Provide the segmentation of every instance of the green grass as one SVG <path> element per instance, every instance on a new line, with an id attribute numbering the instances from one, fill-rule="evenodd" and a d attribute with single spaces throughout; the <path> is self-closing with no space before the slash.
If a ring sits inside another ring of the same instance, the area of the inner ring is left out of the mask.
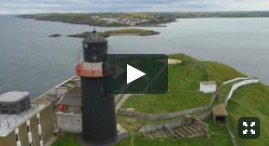
<path id="1" fill-rule="evenodd" d="M 137 95 L 131 96 L 122 107 L 126 108 L 131 107 L 138 111 L 148 113 L 162 113 L 173 112 L 181 110 L 185 110 L 197 107 L 206 106 L 208 105 L 211 99 L 211 94 L 205 94 L 198 91 L 200 82 L 209 79 L 204 68 L 200 66 L 199 62 L 185 56 L 185 62 L 181 64 L 173 65 L 169 65 L 168 70 L 168 92 L 165 94 L 157 94 Z"/>
<path id="2" fill-rule="evenodd" d="M 170 57 L 169 58 L 176 59 L 180 59 L 180 60 L 184 62 L 182 63 L 189 63 L 194 62 L 198 63 L 200 62 L 196 59 L 192 57 L 185 54 L 172 54 L 168 56 Z"/>
<path id="3" fill-rule="evenodd" d="M 260 83 L 256 84 L 249 85 L 242 87 L 235 91 L 231 99 L 228 103 L 227 109 L 229 114 L 229 123 L 231 126 L 232 130 L 236 137 L 238 141 L 240 146 L 251 146 L 255 145 L 260 146 L 264 146 L 269 145 L 268 134 L 269 136 L 268 124 L 269 126 L 269 87 Z M 237 128 L 238 128 L 237 124 L 240 117 L 258 117 L 261 122 L 261 134 L 259 139 L 249 140 L 243 140 L 239 138 L 237 134 Z M 208 73 L 211 78 L 216 80 L 220 83 L 227 80 L 238 77 L 244 77 L 245 75 L 225 65 L 213 62 L 204 62 Z M 224 99 L 228 94 L 231 87 L 233 83 L 224 85 L 220 93 L 220 97 L 218 102 L 220 101 L 224 101 Z M 241 81 L 236 81 L 239 82 Z"/>
<path id="4" fill-rule="evenodd" d="M 230 91 L 230 90 L 232 87 L 234 83 L 232 83 L 222 86 L 221 90 L 219 91 L 218 98 L 216 104 L 224 103 L 225 102 L 228 95 Z"/>
<path id="5" fill-rule="evenodd" d="M 77 136 L 75 134 L 69 133 L 61 133 L 61 134 L 58 138 L 52 145 L 53 146 L 80 146 L 80 145 L 77 141 Z"/>
<path id="6" fill-rule="evenodd" d="M 249 85 L 242 87 L 235 91 L 233 96 L 229 102 L 227 107 L 229 114 L 229 120 L 232 128 L 238 140 L 240 145 L 245 146 L 255 146 L 253 145 L 261 146 L 265 146 L 269 145 L 269 141 L 268 137 L 269 133 L 268 127 L 269 128 L 269 95 L 269 87 L 265 85 L 258 83 L 260 84 L 255 84 Z M 237 135 L 237 123 L 239 118 L 241 118 L 242 117 L 256 117 L 260 119 L 261 125 L 261 131 L 260 138 L 258 139 L 248 140 L 244 140 L 240 139 Z"/>
<path id="7" fill-rule="evenodd" d="M 211 80 L 216 80 L 219 85 L 223 82 L 234 78 L 240 77 L 244 77 L 247 76 L 243 74 L 231 67 L 227 65 L 220 63 L 216 62 L 204 61 L 201 63 L 205 66 L 207 73 Z"/>
<path id="8" fill-rule="evenodd" d="M 110 30 L 102 32 L 99 32 L 100 35 L 106 38 L 111 36 L 124 35 L 136 35 L 141 36 L 156 35 L 160 33 L 152 30 L 136 29 L 118 29 L 116 30 Z M 91 34 L 93 32 L 87 32 L 89 31 L 85 32 L 84 32 L 76 34 L 68 35 L 68 37 L 72 37 L 85 38 Z"/>
<path id="9" fill-rule="evenodd" d="M 199 89 L 199 87 L 200 81 L 207 80 L 208 78 L 206 73 L 205 70 L 196 67 L 192 64 L 188 63 L 189 64 L 175 65 L 169 65 L 168 70 L 168 88 L 173 91 L 176 90 L 185 90 L 198 91 Z"/>
<path id="10" fill-rule="evenodd" d="M 161 94 L 153 95 L 154 94 L 146 95 L 139 95 L 131 96 L 126 102 L 123 106 L 123 108 L 135 108 L 136 111 L 148 113 L 162 113 L 173 112 L 183 110 L 185 110 L 197 107 L 206 106 L 208 105 L 211 99 L 211 98 L 210 94 L 204 94 L 197 92 L 175 91 L 171 91 L 165 94 Z"/>
<path id="11" fill-rule="evenodd" d="M 231 126 L 233 133 L 235 134 L 240 146 L 250 146 L 257 145 L 262 146 L 269 145 L 269 141 L 267 136 L 269 135 L 268 124 L 269 126 L 269 87 L 265 85 L 261 84 L 253 84 L 242 87 L 235 91 L 231 99 L 228 103 L 227 109 L 229 114 L 229 123 Z M 259 139 L 251 140 L 244 140 L 240 139 L 237 135 L 237 123 L 240 117 L 258 117 L 261 122 L 261 135 Z M 213 62 L 203 62 L 204 66 L 205 65 L 210 78 L 217 80 L 219 84 L 227 80 L 238 77 L 244 77 L 245 75 L 225 65 Z M 241 81 L 242 80 L 225 85 L 221 90 L 219 95 L 218 103 L 223 101 L 229 93 L 230 88 L 233 84 Z"/>
<path id="12" fill-rule="evenodd" d="M 112 35 L 117 35 L 128 34 L 143 35 L 155 35 L 160 33 L 157 32 L 152 30 L 136 29 L 121 29 L 117 30 L 110 30 L 103 32 L 109 36 Z"/>

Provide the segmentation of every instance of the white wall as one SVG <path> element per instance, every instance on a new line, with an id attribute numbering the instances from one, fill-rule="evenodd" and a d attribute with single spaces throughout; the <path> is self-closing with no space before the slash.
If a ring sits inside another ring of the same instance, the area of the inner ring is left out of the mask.
<path id="1" fill-rule="evenodd" d="M 214 93 L 216 91 L 217 87 L 217 85 L 205 85 L 201 83 L 200 84 L 200 91 L 204 93 Z"/>
<path id="2" fill-rule="evenodd" d="M 230 100 L 235 90 L 239 89 L 237 88 L 250 84 L 257 83 L 260 81 L 257 79 L 251 79 L 249 80 L 245 80 L 241 82 L 234 84 L 231 89 L 228 96 L 227 97 L 225 104 L 226 107 L 228 100 Z"/>
<path id="3" fill-rule="evenodd" d="M 82 130 L 82 122 L 81 115 L 79 114 L 67 113 L 57 112 L 56 116 L 57 120 L 57 125 L 60 130 L 63 131 L 75 133 L 80 133 Z"/>
<path id="4" fill-rule="evenodd" d="M 240 77 L 236 78 L 223 82 L 223 85 L 230 84 L 228 83 L 234 82 L 239 80 L 243 80 L 250 79 L 252 78 L 244 77 Z"/>

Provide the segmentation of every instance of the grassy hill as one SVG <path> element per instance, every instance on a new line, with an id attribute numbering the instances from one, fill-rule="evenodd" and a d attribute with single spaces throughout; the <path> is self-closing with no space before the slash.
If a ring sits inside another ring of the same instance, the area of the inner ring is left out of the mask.
<path id="1" fill-rule="evenodd" d="M 265 146 L 269 145 L 268 134 L 269 136 L 269 129 L 268 131 L 269 125 L 269 87 L 263 84 L 259 83 L 260 84 L 255 84 L 246 86 L 241 88 L 236 91 L 235 92 L 232 98 L 229 102 L 228 106 L 229 118 L 229 122 L 235 134 L 237 131 L 237 122 L 240 117 L 256 117 L 260 119 L 261 129 L 261 133 L 259 138 L 258 139 L 250 140 L 245 140 L 241 139 L 236 135 L 240 146 L 251 146 L 255 145 L 260 146 Z"/>
<path id="2" fill-rule="evenodd" d="M 189 56 L 182 54 L 175 54 L 168 57 L 180 59 L 184 62 L 179 65 L 173 65 L 169 66 L 169 90 L 172 90 L 166 94 L 160 95 L 148 95 L 147 97 L 139 98 L 143 96 L 135 96 L 127 101 L 124 107 L 133 107 L 137 110 L 145 112 L 158 113 L 168 112 L 208 104 L 209 101 L 206 96 L 201 93 L 194 92 L 198 87 L 199 80 L 216 80 L 219 85 L 224 81 L 238 77 L 244 77 L 245 75 L 226 65 L 217 62 L 199 61 Z M 269 87 L 260 83 L 242 87 L 236 90 L 227 107 L 229 115 L 229 124 L 233 131 L 240 146 L 265 146 L 269 145 L 268 137 L 269 133 Z M 122 126 L 126 128 L 129 133 L 129 137 L 115 145 L 118 146 L 179 146 L 192 146 L 196 145 L 203 146 L 232 146 L 225 124 L 217 123 L 218 124 L 213 123 L 211 119 L 204 121 L 210 126 L 210 139 L 205 136 L 187 139 L 172 139 L 174 138 L 158 139 L 152 140 L 142 136 L 138 132 L 134 127 L 138 127 L 150 123 L 161 122 L 163 121 L 148 121 L 141 119 L 135 117 L 136 121 L 132 123 L 129 123 L 125 120 L 130 117 L 122 116 L 117 116 L 117 120 Z M 261 135 L 259 139 L 253 140 L 242 140 L 237 135 L 237 122 L 240 117 L 258 117 L 261 122 Z M 66 133 L 61 135 L 59 139 L 55 142 L 53 146 L 78 146 L 75 135 Z M 185 92 L 192 90 L 195 94 L 191 92 Z M 224 93 L 229 89 L 225 89 Z"/>
<path id="3" fill-rule="evenodd" d="M 133 108 L 137 111 L 148 113 L 164 113 L 171 112 L 193 108 L 196 107 L 205 106 L 209 105 L 211 94 L 206 94 L 199 92 L 199 85 L 200 81 L 208 80 L 208 77 L 205 68 L 198 63 L 198 61 L 193 60 L 185 55 L 186 59 L 182 64 L 169 65 L 168 70 L 168 92 L 165 94 L 140 95 L 135 95 L 130 97 L 123 106 L 125 108 L 130 107 L 128 108 Z M 175 58 L 181 58 L 180 54 L 179 56 L 172 56 Z"/>
<path id="4" fill-rule="evenodd" d="M 168 70 L 168 91 L 166 94 L 148 95 L 135 95 L 130 97 L 123 106 L 123 108 L 134 108 L 136 111 L 148 113 L 163 113 L 172 112 L 180 110 L 184 110 L 208 105 L 211 99 L 212 94 L 206 94 L 199 92 L 199 85 L 201 81 L 212 80 L 216 80 L 219 85 L 224 81 L 234 78 L 244 76 L 243 74 L 228 66 L 220 63 L 206 61 L 202 62 L 183 54 L 175 54 L 168 57 L 176 59 L 180 59 L 184 62 L 181 64 L 173 65 L 169 65 Z"/>

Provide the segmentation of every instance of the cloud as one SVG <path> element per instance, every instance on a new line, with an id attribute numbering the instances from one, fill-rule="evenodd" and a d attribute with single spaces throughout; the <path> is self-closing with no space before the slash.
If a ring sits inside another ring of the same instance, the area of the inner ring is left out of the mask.
<path id="1" fill-rule="evenodd" d="M 1 0 L 0 3 L 1 8 L 0 10 L 0 14 L 11 14 L 34 13 L 61 12 L 128 12 L 141 11 L 145 12 L 162 11 L 225 11 L 229 11 L 260 10 L 269 10 L 269 1 L 261 0 Z"/>

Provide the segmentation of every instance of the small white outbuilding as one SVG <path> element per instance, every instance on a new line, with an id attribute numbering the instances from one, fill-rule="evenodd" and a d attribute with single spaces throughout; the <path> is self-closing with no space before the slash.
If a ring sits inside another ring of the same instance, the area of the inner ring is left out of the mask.
<path id="1" fill-rule="evenodd" d="M 204 82 L 200 82 L 200 92 L 207 93 L 214 93 L 217 89 L 217 85 L 216 81 L 202 81 Z"/>

